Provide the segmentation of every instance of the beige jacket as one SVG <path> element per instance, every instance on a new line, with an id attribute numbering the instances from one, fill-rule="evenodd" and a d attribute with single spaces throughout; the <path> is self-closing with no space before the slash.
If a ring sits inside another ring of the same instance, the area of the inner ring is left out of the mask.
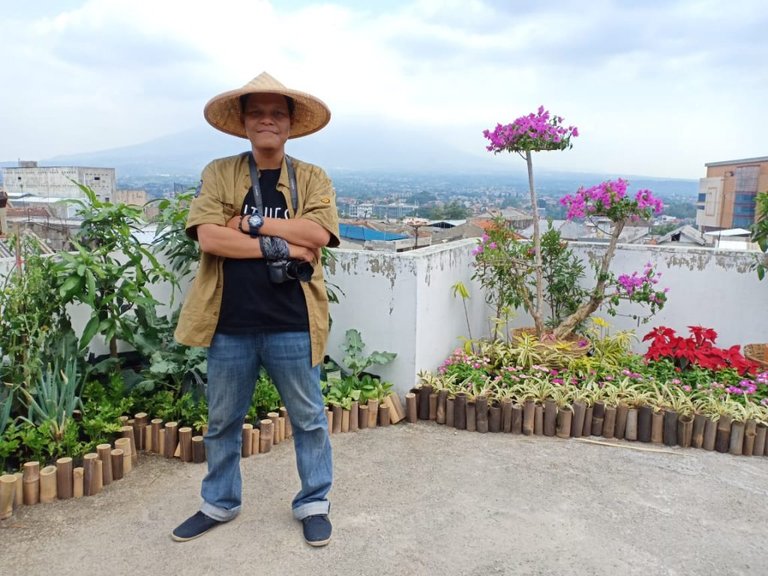
<path id="1" fill-rule="evenodd" d="M 247 155 L 238 155 L 212 161 L 203 171 L 201 186 L 197 197 L 192 201 L 186 226 L 187 235 L 197 240 L 196 227 L 201 224 L 210 223 L 225 226 L 227 221 L 240 212 L 245 197 L 251 185 Z M 176 340 L 185 345 L 206 347 L 210 345 L 218 321 L 223 289 L 223 258 L 202 252 L 198 271 L 184 302 L 175 334 Z M 339 230 L 334 188 L 327 174 L 319 167 L 294 159 L 298 193 L 297 214 L 293 213 L 287 168 L 284 160 L 277 188 L 285 196 L 290 218 L 306 218 L 319 224 L 331 234 L 329 247 L 339 246 Z M 312 366 L 322 362 L 327 344 L 329 326 L 328 301 L 324 282 L 322 266 L 316 266 L 311 282 L 301 282 L 307 305 L 312 353 Z"/>

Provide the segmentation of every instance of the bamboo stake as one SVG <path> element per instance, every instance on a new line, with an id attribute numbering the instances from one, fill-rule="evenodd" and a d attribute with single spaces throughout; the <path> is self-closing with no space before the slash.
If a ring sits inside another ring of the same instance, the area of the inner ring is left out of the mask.
<path id="1" fill-rule="evenodd" d="M 653 412 L 651 407 L 647 405 L 641 405 L 638 410 L 638 441 L 646 443 L 651 442 L 652 430 L 652 416 Z"/>
<path id="2" fill-rule="evenodd" d="M 191 445 L 192 431 L 192 427 L 185 426 L 178 429 L 179 445 L 179 455 L 182 462 L 192 462 L 192 449 Z"/>
<path id="3" fill-rule="evenodd" d="M 390 407 L 387 405 L 380 405 L 378 408 L 378 425 L 383 427 L 390 426 Z"/>
<path id="4" fill-rule="evenodd" d="M 178 444 L 178 422 L 166 422 L 165 427 L 166 432 L 165 437 L 165 458 L 173 458 Z"/>
<path id="5" fill-rule="evenodd" d="M 555 436 L 557 423 L 557 406 L 555 400 L 547 397 L 543 409 L 543 435 L 550 437 Z"/>
<path id="6" fill-rule="evenodd" d="M 253 436 L 253 425 L 249 423 L 244 423 L 242 426 L 242 447 L 241 456 L 244 458 L 250 457 L 253 452 L 252 442 Z M 192 438 L 191 442 L 194 440 Z"/>
<path id="7" fill-rule="evenodd" d="M 616 408 L 616 416 L 614 434 L 615 438 L 620 439 L 624 439 L 625 435 L 626 425 L 629 408 L 626 404 L 620 403 Z"/>
<path id="8" fill-rule="evenodd" d="M 260 421 L 260 429 L 261 431 L 259 443 L 259 453 L 269 453 L 273 444 L 272 436 L 273 432 L 273 423 L 271 419 L 264 419 Z"/>
<path id="9" fill-rule="evenodd" d="M 333 413 L 330 407 L 326 407 L 325 412 L 326 412 L 327 424 L 328 433 L 331 434 L 333 433 L 333 423 L 334 425 Z"/>
<path id="10" fill-rule="evenodd" d="M 40 503 L 51 503 L 55 501 L 57 497 L 56 466 L 51 465 L 43 468 L 40 472 Z"/>
<path id="11" fill-rule="evenodd" d="M 166 430 L 163 426 L 158 433 L 158 444 L 157 446 L 158 454 L 165 455 L 166 435 Z"/>
<path id="12" fill-rule="evenodd" d="M 340 405 L 333 405 L 331 409 L 333 414 L 333 433 L 342 433 L 342 409 Z"/>
<path id="13" fill-rule="evenodd" d="M 437 406 L 438 394 L 434 392 L 431 392 L 428 401 L 428 416 L 430 421 L 435 421 L 437 417 Z"/>
<path id="14" fill-rule="evenodd" d="M 145 450 L 145 432 L 148 422 L 148 414 L 141 412 L 134 415 L 134 433 L 137 451 Z"/>
<path id="15" fill-rule="evenodd" d="M 25 462 L 22 469 L 23 471 L 23 503 L 26 505 L 36 505 L 39 501 L 39 473 L 40 469 L 39 462 Z"/>
<path id="16" fill-rule="evenodd" d="M 463 430 L 467 429 L 467 397 L 465 393 L 461 392 L 456 394 L 454 400 L 453 419 L 454 425 L 457 430 Z"/>
<path id="17" fill-rule="evenodd" d="M 733 421 L 731 426 L 729 448 L 729 453 L 733 455 L 742 455 L 743 451 L 744 438 L 745 426 L 744 422 Z"/>
<path id="18" fill-rule="evenodd" d="M 95 473 L 94 477 L 95 487 L 95 494 L 101 493 L 103 486 L 103 464 L 101 460 L 97 458 L 94 462 L 95 466 Z"/>
<path id="19" fill-rule="evenodd" d="M 448 395 L 448 390 L 443 389 L 438 392 L 437 399 L 436 413 L 435 420 L 437 424 L 444 425 L 446 420 L 446 407 Z M 406 403 L 408 402 L 406 394 Z M 411 422 L 410 418 L 408 421 Z"/>
<path id="20" fill-rule="evenodd" d="M 501 413 L 502 409 L 500 405 L 494 403 L 494 405 L 490 406 L 488 412 L 489 416 L 488 421 L 488 428 L 489 432 L 493 433 L 497 433 L 501 431 Z"/>
<path id="21" fill-rule="evenodd" d="M 513 404 L 512 408 L 511 423 L 511 434 L 523 434 L 523 406 L 517 404 Z"/>
<path id="22" fill-rule="evenodd" d="M 534 435 L 543 435 L 543 423 L 544 419 L 543 417 L 544 409 L 543 405 L 536 403 L 534 409 Z"/>
<path id="23" fill-rule="evenodd" d="M 98 453 L 88 453 L 83 456 L 83 468 L 84 472 L 83 485 L 83 494 L 86 496 L 95 496 L 98 485 L 96 481 L 97 470 L 96 466 L 96 462 L 98 459 Z"/>
<path id="24" fill-rule="evenodd" d="M 602 402 L 597 402 L 593 405 L 593 409 L 591 425 L 591 435 L 596 436 L 602 436 L 603 430 L 605 411 L 605 404 Z"/>
<path id="25" fill-rule="evenodd" d="M 375 428 L 377 424 L 378 419 L 379 401 L 378 399 L 369 399 L 367 405 L 368 403 L 368 428 Z"/>
<path id="26" fill-rule="evenodd" d="M 285 418 L 279 415 L 277 420 L 278 426 L 280 443 L 286 440 L 285 429 Z"/>
<path id="27" fill-rule="evenodd" d="M 506 433 L 510 433 L 512 428 L 512 409 L 513 403 L 510 398 L 503 398 L 501 406 L 501 428 L 502 432 Z"/>
<path id="28" fill-rule="evenodd" d="M 17 479 L 15 475 L 8 474 L 0 476 L 0 520 L 6 519 L 12 516 L 16 491 L 16 483 Z"/>
<path id="29" fill-rule="evenodd" d="M 279 414 L 276 412 L 270 412 L 266 415 L 273 423 L 272 433 L 273 437 L 273 445 L 276 445 L 280 443 L 282 439 L 280 436 L 279 421 Z M 339 418 L 339 426 L 341 423 L 341 418 Z M 336 414 L 334 411 L 334 418 L 336 418 Z"/>
<path id="30" fill-rule="evenodd" d="M 290 419 L 286 407 L 279 407 L 279 415 L 285 419 L 285 430 L 284 439 L 289 439 L 293 437 L 292 431 L 292 427 Z"/>
<path id="31" fill-rule="evenodd" d="M 56 460 L 57 476 L 57 494 L 59 499 L 68 499 L 72 497 L 73 493 L 73 479 L 72 475 L 73 467 L 73 460 L 69 457 L 63 457 Z"/>
<path id="32" fill-rule="evenodd" d="M 635 408 L 629 408 L 627 412 L 625 429 L 624 438 L 628 441 L 637 441 L 638 414 L 638 410 Z"/>
<path id="33" fill-rule="evenodd" d="M 123 472 L 124 454 L 122 449 L 116 448 L 111 450 L 110 455 L 112 471 L 113 480 L 115 481 L 119 480 L 123 478 L 124 470 Z"/>
<path id="34" fill-rule="evenodd" d="M 717 428 L 717 434 L 715 444 L 715 448 L 718 452 L 723 453 L 727 452 L 729 449 L 732 418 L 726 415 L 721 415 L 718 421 Z"/>
<path id="35" fill-rule="evenodd" d="M 677 439 L 680 446 L 684 448 L 689 448 L 692 442 L 693 420 L 693 416 L 680 416 L 679 414 L 677 424 Z"/>
<path id="36" fill-rule="evenodd" d="M 702 444 L 703 449 L 711 451 L 715 448 L 717 432 L 717 422 L 709 418 L 707 418 L 705 422 L 704 436 L 703 445 Z"/>
<path id="37" fill-rule="evenodd" d="M 664 411 L 664 422 L 663 441 L 665 445 L 670 446 L 678 445 L 677 431 L 678 413 L 674 410 L 669 409 Z"/>
<path id="38" fill-rule="evenodd" d="M 691 441 L 692 448 L 702 448 L 704 441 L 704 435 L 707 417 L 702 414 L 696 414 L 694 417 Z"/>
<path id="39" fill-rule="evenodd" d="M 573 412 L 570 407 L 566 407 L 557 409 L 556 422 L 556 437 L 565 439 L 570 438 L 571 434 Z"/>
<path id="40" fill-rule="evenodd" d="M 584 425 L 582 432 L 582 436 L 590 436 L 592 432 L 592 428 L 593 412 L 594 409 L 592 405 L 588 405 L 585 410 Z"/>
<path id="41" fill-rule="evenodd" d="M 477 430 L 476 409 L 476 404 L 474 399 L 468 399 L 466 405 L 466 430 L 470 432 L 474 432 Z"/>
<path id="42" fill-rule="evenodd" d="M 584 421 L 586 410 L 586 404 L 582 401 L 579 400 L 574 402 L 572 406 L 573 412 L 571 423 L 571 437 L 578 438 L 583 435 Z"/>
<path id="43" fill-rule="evenodd" d="M 765 424 L 759 423 L 756 428 L 756 433 L 755 440 L 753 448 L 753 454 L 756 455 L 761 456 L 764 454 L 765 450 L 766 432 L 768 429 Z"/>
<path id="44" fill-rule="evenodd" d="M 487 433 L 489 429 L 488 414 L 489 407 L 488 406 L 488 398 L 484 395 L 479 395 L 475 401 L 475 410 L 476 430 L 481 433 Z"/>
<path id="45" fill-rule="evenodd" d="M 16 491 L 14 499 L 14 508 L 17 508 L 23 505 L 23 472 L 15 472 L 14 475 L 16 478 Z"/>
<path id="46" fill-rule="evenodd" d="M 602 430 L 602 436 L 606 438 L 615 438 L 616 414 L 616 407 L 612 406 L 605 406 L 604 413 L 603 425 Z"/>
<path id="47" fill-rule="evenodd" d="M 430 412 L 430 395 L 432 394 L 433 390 L 432 386 L 428 385 L 423 385 L 420 389 L 419 395 L 418 418 L 421 420 L 429 420 Z"/>
<path id="48" fill-rule="evenodd" d="M 533 400 L 525 400 L 523 407 L 522 432 L 525 435 L 533 435 L 535 424 L 535 404 Z"/>
<path id="49" fill-rule="evenodd" d="M 73 469 L 73 498 L 79 498 L 84 495 L 84 471 L 83 467 L 77 467 Z"/>
<path id="50" fill-rule="evenodd" d="M 751 419 L 746 421 L 745 425 L 744 434 L 744 441 L 742 454 L 746 456 L 752 456 L 754 448 L 756 436 L 756 421 Z"/>
<path id="51" fill-rule="evenodd" d="M 341 409 L 341 427 L 340 431 L 343 433 L 349 432 L 349 421 L 350 411 L 346 409 Z"/>
<path id="52" fill-rule="evenodd" d="M 651 435 L 651 443 L 662 443 L 664 439 L 664 412 L 652 412 Z"/>
<path id="53" fill-rule="evenodd" d="M 455 427 L 455 399 L 451 397 L 446 399 L 446 406 L 445 425 L 449 427 Z"/>
<path id="54" fill-rule="evenodd" d="M 255 455 L 259 454 L 260 440 L 261 431 L 258 427 L 254 427 L 252 431 L 252 454 Z M 202 444 L 202 458 L 201 462 L 205 460 L 204 441 Z M 194 455 L 194 444 L 193 445 L 193 457 Z M 194 442 L 194 437 L 192 441 Z M 204 437 L 200 437 L 201 439 Z"/>
<path id="55" fill-rule="evenodd" d="M 349 413 L 349 431 L 354 432 L 358 431 L 359 427 L 359 401 L 352 401 Z"/>
<path id="56" fill-rule="evenodd" d="M 368 405 L 358 405 L 358 424 L 360 429 L 367 429 L 369 421 L 369 409 Z"/>
<path id="57" fill-rule="evenodd" d="M 191 441 L 192 445 L 192 461 L 195 463 L 201 463 L 205 461 L 205 448 L 203 436 L 198 435 L 192 437 Z M 252 429 L 251 439 L 252 453 L 258 454 L 258 429 Z M 253 446 L 256 446 L 256 450 L 253 452 Z M 256 444 L 252 443 L 255 437 Z"/>
<path id="58" fill-rule="evenodd" d="M 99 458 L 102 462 L 102 483 L 104 486 L 111 484 L 113 478 L 111 462 L 111 452 L 112 446 L 109 444 L 99 444 L 97 447 L 97 451 Z"/>
<path id="59" fill-rule="evenodd" d="M 123 475 L 128 474 L 132 469 L 132 464 L 133 460 L 131 450 L 131 444 L 129 438 L 120 438 L 115 441 L 115 448 L 122 450 L 123 454 Z"/>
<path id="60" fill-rule="evenodd" d="M 151 420 L 150 424 L 151 426 L 151 448 L 152 452 L 157 453 L 161 453 L 160 448 L 160 432 L 162 429 L 163 420 L 160 418 L 156 418 Z"/>
<path id="61" fill-rule="evenodd" d="M 130 448 L 129 453 L 131 457 L 132 464 L 138 464 L 138 454 L 136 450 L 136 442 L 134 434 L 134 430 L 133 426 L 124 426 L 121 430 L 122 437 L 130 439 Z"/>
<path id="62" fill-rule="evenodd" d="M 411 392 L 406 394 L 406 418 L 409 423 L 414 423 L 418 420 L 417 401 L 417 397 L 415 393 Z"/>

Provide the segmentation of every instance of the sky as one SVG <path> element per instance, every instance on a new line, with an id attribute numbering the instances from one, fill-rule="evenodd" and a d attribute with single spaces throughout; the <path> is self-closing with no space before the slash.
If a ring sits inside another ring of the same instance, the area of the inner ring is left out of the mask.
<path id="1" fill-rule="evenodd" d="M 330 105 L 334 119 L 372 118 L 385 125 L 408 125 L 477 155 L 487 154 L 482 131 L 544 107 L 580 129 L 572 150 L 537 154 L 533 165 L 552 170 L 619 173 L 672 178 L 703 178 L 707 162 L 768 156 L 768 43 L 764 40 L 768 24 L 764 0 L 552 0 L 536 2 L 517 0 L 422 0 L 309 2 L 298 0 L 34 0 L 1 0 L 0 161 L 33 160 L 127 146 L 204 125 L 203 105 L 218 93 L 240 87 L 265 70 L 287 86 L 312 93 Z M 522 159 L 503 153 L 498 161 L 518 166 Z"/>

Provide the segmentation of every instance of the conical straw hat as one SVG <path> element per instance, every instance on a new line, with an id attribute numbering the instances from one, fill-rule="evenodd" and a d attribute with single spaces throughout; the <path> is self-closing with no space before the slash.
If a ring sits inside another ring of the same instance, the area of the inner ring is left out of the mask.
<path id="1" fill-rule="evenodd" d="M 327 105 L 318 98 L 304 92 L 287 88 L 266 72 L 263 72 L 241 88 L 225 92 L 214 97 L 205 105 L 204 114 L 207 121 L 214 127 L 222 132 L 243 138 L 247 138 L 242 119 L 240 101 L 241 96 L 255 93 L 280 94 L 294 99 L 295 106 L 289 138 L 298 138 L 318 131 L 328 124 L 331 114 Z"/>

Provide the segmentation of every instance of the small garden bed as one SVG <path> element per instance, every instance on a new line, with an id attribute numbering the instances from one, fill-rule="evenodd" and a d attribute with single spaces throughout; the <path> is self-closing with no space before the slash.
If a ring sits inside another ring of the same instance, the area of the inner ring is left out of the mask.
<path id="1" fill-rule="evenodd" d="M 747 456 L 768 455 L 768 374 L 741 354 L 738 346 L 723 350 L 715 345 L 715 331 L 693 326 L 687 339 L 662 326 L 648 333 L 649 350 L 643 357 L 631 352 L 632 333 L 624 332 L 612 337 L 601 333 L 606 323 L 597 320 L 589 337 L 590 347 L 588 354 L 573 354 L 569 347 L 541 341 L 524 332 L 507 342 L 471 342 L 448 358 L 436 373 L 421 373 L 421 384 L 406 396 L 407 421 L 427 420 L 468 431 L 554 436 L 565 438 L 591 436 L 702 449 Z"/>

